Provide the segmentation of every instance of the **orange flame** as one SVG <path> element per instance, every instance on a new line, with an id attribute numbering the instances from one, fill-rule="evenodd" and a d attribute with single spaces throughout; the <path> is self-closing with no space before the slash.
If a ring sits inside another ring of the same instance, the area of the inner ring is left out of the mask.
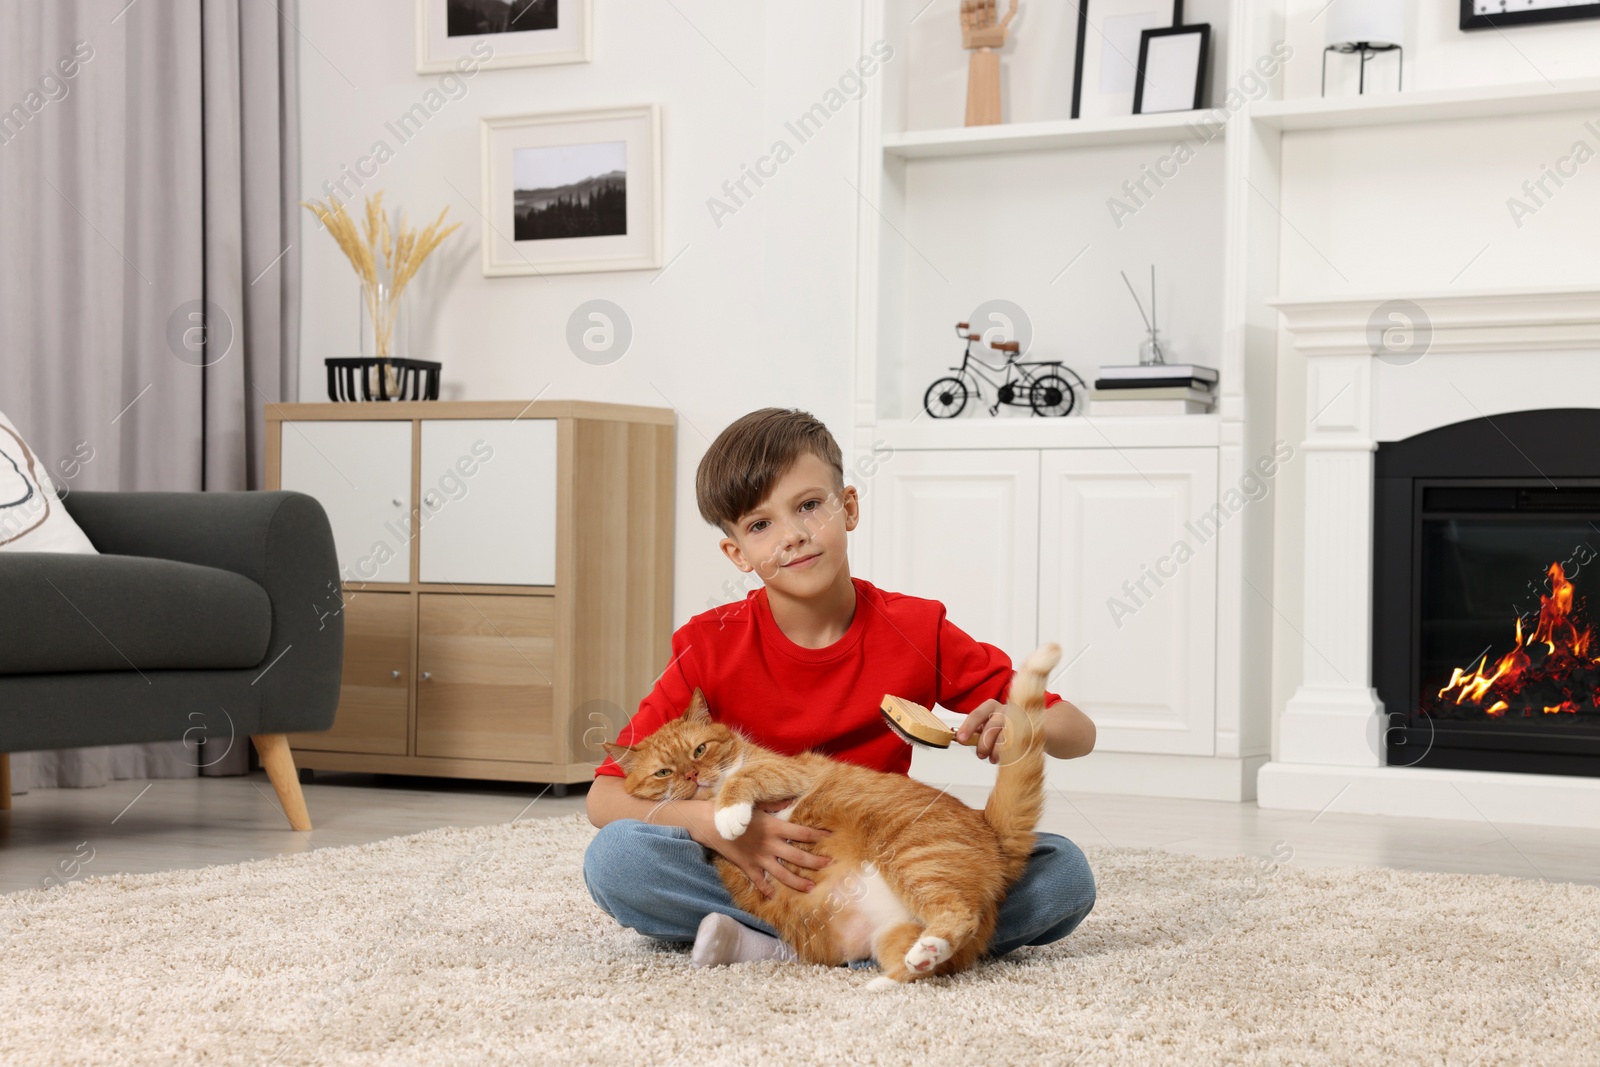
<path id="1" fill-rule="evenodd" d="M 1565 681 L 1575 666 L 1587 665 L 1592 641 L 1592 630 L 1579 627 L 1572 615 L 1574 589 L 1559 562 L 1553 562 L 1547 571 L 1552 593 L 1542 597 L 1538 623 L 1531 638 L 1525 638 L 1520 617 L 1516 621 L 1516 644 L 1489 669 L 1486 653 L 1473 669 L 1454 668 L 1449 682 L 1438 693 L 1438 697 L 1459 706 L 1478 706 L 1491 718 L 1502 718 L 1510 706 L 1506 698 L 1513 697 L 1532 681 Z M 1564 699 L 1556 704 L 1536 703 L 1546 714 L 1577 713 L 1580 705 L 1563 690 Z M 1543 644 L 1545 648 L 1536 667 L 1528 649 Z M 1590 698 L 1600 705 L 1600 694 Z"/>

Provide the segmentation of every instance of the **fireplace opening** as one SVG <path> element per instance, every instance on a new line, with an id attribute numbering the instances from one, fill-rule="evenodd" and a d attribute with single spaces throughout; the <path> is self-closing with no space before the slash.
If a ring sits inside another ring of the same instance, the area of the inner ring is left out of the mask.
<path id="1" fill-rule="evenodd" d="M 1450 426 L 1398 442 L 1380 442 L 1376 459 L 1373 681 L 1386 713 L 1385 754 L 1388 764 L 1600 776 L 1600 457 L 1600 411 L 1565 409 L 1495 416 Z"/>

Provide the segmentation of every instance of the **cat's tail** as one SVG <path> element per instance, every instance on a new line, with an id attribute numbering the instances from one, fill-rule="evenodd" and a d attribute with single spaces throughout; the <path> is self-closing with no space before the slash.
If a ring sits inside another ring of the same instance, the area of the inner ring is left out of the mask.
<path id="1" fill-rule="evenodd" d="M 1045 774 L 1044 737 L 1044 699 L 1048 675 L 1060 660 L 1060 647 L 1055 644 L 1045 644 L 1032 653 L 1017 672 L 1009 689 L 1008 702 L 1013 711 L 998 745 L 1000 770 L 983 814 L 998 836 L 1007 886 L 1021 877 L 1035 844 L 1034 830 L 1043 812 Z"/>

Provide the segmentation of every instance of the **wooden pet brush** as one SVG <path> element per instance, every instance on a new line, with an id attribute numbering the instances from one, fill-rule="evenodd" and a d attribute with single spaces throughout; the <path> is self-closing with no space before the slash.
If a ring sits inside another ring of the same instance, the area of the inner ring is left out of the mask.
<path id="1" fill-rule="evenodd" d="M 947 749 L 956 738 L 957 731 L 947 726 L 927 708 L 901 697 L 886 694 L 882 699 L 880 710 L 888 726 L 906 742 L 934 748 Z M 978 745 L 975 735 L 957 743 L 972 747 Z"/>

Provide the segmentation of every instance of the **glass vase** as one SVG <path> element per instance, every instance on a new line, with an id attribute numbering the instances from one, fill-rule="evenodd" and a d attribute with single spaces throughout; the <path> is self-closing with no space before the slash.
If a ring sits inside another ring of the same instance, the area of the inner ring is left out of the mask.
<path id="1" fill-rule="evenodd" d="M 1139 364 L 1144 365 L 1154 365 L 1163 364 L 1171 361 L 1173 354 L 1167 341 L 1163 338 L 1158 330 L 1152 330 L 1147 333 L 1139 348 Z"/>
<path id="2" fill-rule="evenodd" d="M 362 286 L 360 304 L 360 356 L 364 358 L 405 358 L 408 353 L 408 318 L 403 300 L 395 296 L 388 283 L 379 282 Z M 386 365 L 379 368 L 370 368 L 366 373 L 367 394 L 375 398 L 383 394 L 393 399 L 398 390 L 398 371 Z M 385 377 L 381 384 L 377 375 L 381 370 Z"/>

